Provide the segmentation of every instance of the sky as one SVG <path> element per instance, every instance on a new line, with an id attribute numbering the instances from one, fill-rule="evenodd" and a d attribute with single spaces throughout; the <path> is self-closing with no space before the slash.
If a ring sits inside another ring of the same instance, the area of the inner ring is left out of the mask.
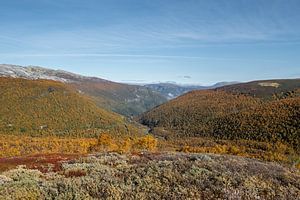
<path id="1" fill-rule="evenodd" d="M 85 75 L 100 77 L 115 81 L 132 83 L 175 82 L 183 84 L 195 84 L 208 85 L 222 81 L 246 81 L 264 79 L 287 78 L 300 78 L 300 0 L 166 0 L 0 0 L 0 63 L 9 64 L 42 66 L 55 69 L 61 69 Z"/>

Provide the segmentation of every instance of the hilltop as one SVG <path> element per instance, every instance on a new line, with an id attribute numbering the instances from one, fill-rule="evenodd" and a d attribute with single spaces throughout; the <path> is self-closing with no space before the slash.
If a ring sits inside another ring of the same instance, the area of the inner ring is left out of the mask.
<path id="1" fill-rule="evenodd" d="M 284 98 L 290 96 L 300 96 L 300 91 L 299 93 L 300 85 L 300 79 L 275 79 L 273 80 L 266 80 L 254 81 L 246 83 L 239 83 L 222 87 L 217 88 L 216 90 L 220 90 L 228 92 L 234 94 L 241 94 L 249 96 L 255 97 L 266 100 L 279 99 Z"/>

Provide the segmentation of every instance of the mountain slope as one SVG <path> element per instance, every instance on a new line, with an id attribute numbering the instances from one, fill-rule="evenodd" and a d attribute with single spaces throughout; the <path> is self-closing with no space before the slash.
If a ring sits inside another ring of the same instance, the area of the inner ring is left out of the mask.
<path id="1" fill-rule="evenodd" d="M 59 82 L 48 80 L 30 80 L 15 78 L 10 78 L 0 77 L 0 132 L 7 134 L 13 133 L 39 136 L 44 135 L 73 136 L 87 136 L 89 137 L 99 135 L 100 132 L 111 132 L 115 134 L 120 133 L 128 133 L 131 126 L 126 124 L 122 117 L 118 115 L 97 107 L 92 100 L 74 91 L 71 87 Z"/>
<path id="2" fill-rule="evenodd" d="M 32 66 L 26 67 L 11 65 L 0 65 L 0 76 L 9 77 L 31 79 L 31 80 L 40 79 L 46 79 L 59 81 L 71 86 L 80 92 L 93 98 L 98 106 L 127 116 L 136 115 L 140 114 L 154 107 L 167 101 L 163 96 L 156 92 L 154 92 L 150 89 L 142 86 L 136 86 L 117 83 L 94 77 L 87 77 L 60 70 L 55 70 Z"/>
<path id="3" fill-rule="evenodd" d="M 239 94 L 234 94 L 218 89 L 219 90 L 196 91 L 190 92 L 156 108 L 140 116 L 139 121 L 144 124 L 149 126 L 153 129 L 160 127 L 174 135 L 181 137 L 211 137 L 217 139 L 227 139 L 231 140 L 240 139 L 252 140 L 266 142 L 283 142 L 300 151 L 300 97 L 292 95 L 286 97 L 282 99 L 267 101 L 247 95 Z"/>

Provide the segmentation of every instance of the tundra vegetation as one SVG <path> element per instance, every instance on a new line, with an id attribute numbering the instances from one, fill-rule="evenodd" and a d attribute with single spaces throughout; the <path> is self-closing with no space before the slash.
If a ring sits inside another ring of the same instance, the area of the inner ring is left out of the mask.
<path id="1" fill-rule="evenodd" d="M 4 172 L 0 176 L 0 199 L 118 199 L 292 199 L 299 199 L 300 193 L 300 172 L 294 168 L 284 167 L 275 163 L 268 163 L 236 156 L 205 154 L 165 153 L 154 154 L 150 153 L 121 155 L 116 153 L 101 153 L 79 158 L 74 160 L 63 162 L 59 169 L 50 170 L 46 173 L 42 173 L 38 170 L 28 169 L 23 166 Z"/>

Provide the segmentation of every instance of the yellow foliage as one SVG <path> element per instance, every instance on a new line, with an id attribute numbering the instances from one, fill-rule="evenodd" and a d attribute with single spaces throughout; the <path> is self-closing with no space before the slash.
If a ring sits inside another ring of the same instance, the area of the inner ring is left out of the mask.
<path id="1" fill-rule="evenodd" d="M 129 138 L 126 139 L 125 138 L 119 149 L 120 154 L 121 153 L 130 152 L 130 151 L 132 148 L 132 140 Z"/>
<path id="2" fill-rule="evenodd" d="M 156 139 L 151 135 L 147 135 L 141 138 L 138 138 L 138 139 L 135 144 L 135 146 L 139 149 L 153 151 L 156 149 L 157 145 L 157 139 Z"/>
<path id="3" fill-rule="evenodd" d="M 0 134 L 0 157 L 4 157 L 19 156 L 37 154 L 61 153 L 66 154 L 85 154 L 94 152 L 109 151 L 113 151 L 123 153 L 127 153 L 133 151 L 142 151 L 140 150 L 154 151 L 157 146 L 157 141 L 154 137 L 149 135 L 141 137 L 134 136 L 132 137 L 114 137 L 109 134 L 103 133 L 97 139 L 93 138 L 61 138 L 52 136 L 44 137 L 17 136 L 15 135 L 6 135 Z"/>
<path id="4" fill-rule="evenodd" d="M 109 151 L 107 150 L 111 151 L 114 151 L 118 149 L 118 145 L 114 142 L 116 142 L 111 136 L 111 135 L 104 133 L 100 134 L 100 135 L 98 139 L 97 148 L 102 150 Z"/>
<path id="5" fill-rule="evenodd" d="M 223 154 L 227 152 L 227 148 L 226 145 L 216 145 L 214 149 L 213 148 L 213 153 L 219 154 Z"/>
<path id="6" fill-rule="evenodd" d="M 245 140 L 237 140 L 233 141 L 229 140 L 215 140 L 209 137 L 205 138 L 201 137 L 194 137 L 176 138 L 174 137 L 167 140 L 158 140 L 158 149 L 161 151 L 176 151 L 188 153 L 203 153 L 226 154 L 235 155 L 252 158 L 255 158 L 268 161 L 276 161 L 286 163 L 294 164 L 295 160 L 299 160 L 299 154 L 286 144 L 282 143 L 278 143 L 272 144 L 265 142 L 261 142 Z"/>
<path id="7" fill-rule="evenodd" d="M 155 139 L 152 135 L 148 135 L 141 137 L 135 137 L 137 136 L 129 137 L 119 137 L 121 138 L 113 137 L 108 134 L 102 134 L 99 136 L 98 143 L 93 147 L 93 151 L 116 151 L 122 153 L 126 153 L 132 151 L 138 151 L 142 150 L 153 151 L 156 149 L 157 145 L 157 139 Z"/>
<path id="8" fill-rule="evenodd" d="M 277 151 L 284 153 L 287 151 L 288 151 L 288 146 L 287 145 L 282 143 L 283 142 L 276 142 L 275 147 Z"/>
<path id="9" fill-rule="evenodd" d="M 184 145 L 180 151 L 185 152 L 183 153 L 187 153 L 192 152 L 192 148 L 191 150 L 190 146 L 186 145 L 185 146 Z"/>
<path id="10" fill-rule="evenodd" d="M 237 155 L 241 152 L 239 148 L 235 146 L 230 146 L 228 150 L 229 153 L 235 155 Z"/>
<path id="11" fill-rule="evenodd" d="M 97 140 L 90 138 L 82 138 L 78 139 L 74 138 L 69 138 L 47 137 L 34 137 L 26 136 L 4 135 L 0 134 L 0 157 L 6 157 L 27 155 L 36 154 L 60 153 L 70 154 L 77 153 L 82 154 L 89 153 L 91 147 L 97 144 Z"/>

